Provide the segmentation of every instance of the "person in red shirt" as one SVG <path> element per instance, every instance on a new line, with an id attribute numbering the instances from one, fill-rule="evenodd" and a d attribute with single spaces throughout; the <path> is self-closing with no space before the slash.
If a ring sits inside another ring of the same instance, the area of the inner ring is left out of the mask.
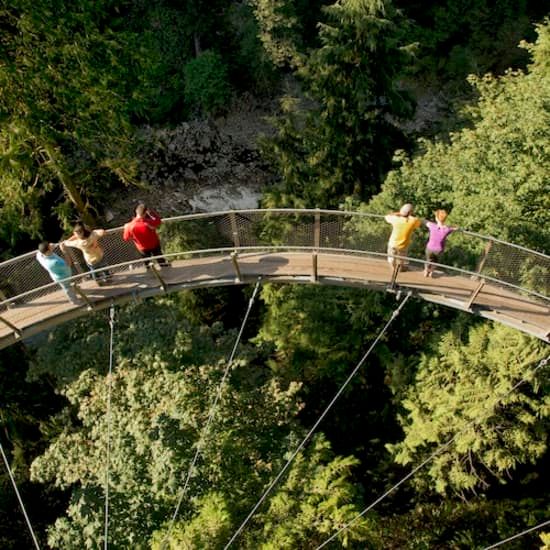
<path id="1" fill-rule="evenodd" d="M 157 260 L 160 266 L 165 267 L 170 265 L 162 255 L 162 251 L 160 241 L 156 229 L 162 222 L 161 218 L 154 210 L 148 209 L 144 203 L 139 203 L 135 209 L 135 217 L 124 226 L 123 239 L 126 241 L 132 240 L 141 256 L 144 258 L 159 256 Z M 151 267 L 153 262 L 148 260 L 147 267 Z"/>

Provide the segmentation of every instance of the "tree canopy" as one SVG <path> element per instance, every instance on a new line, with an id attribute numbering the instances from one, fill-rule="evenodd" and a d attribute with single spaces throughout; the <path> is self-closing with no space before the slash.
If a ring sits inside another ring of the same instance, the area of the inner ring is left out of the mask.
<path id="1" fill-rule="evenodd" d="M 550 73 L 548 69 L 548 57 L 550 45 L 550 23 L 537 26 L 538 38 L 534 44 L 521 44 L 531 53 L 532 61 L 526 71 L 510 71 L 499 77 L 490 75 L 469 78 L 478 94 L 478 100 L 463 110 L 469 124 L 464 129 L 451 133 L 449 138 L 432 141 L 420 140 L 417 154 L 410 156 L 401 153 L 397 158 L 401 166 L 388 174 L 381 193 L 371 201 L 370 208 L 380 212 L 394 210 L 402 202 L 414 202 L 420 215 L 430 216 L 436 208 L 444 207 L 452 211 L 453 224 L 547 252 L 550 241 L 550 196 L 548 192 L 547 177 L 550 160 L 550 115 L 548 109 L 550 94 Z"/>
<path id="2" fill-rule="evenodd" d="M 82 336 L 61 331 L 38 356 L 33 371 L 34 377 L 46 374 L 65 380 L 63 392 L 70 404 L 59 416 L 68 421 L 52 441 L 45 453 L 34 461 L 31 470 L 32 479 L 73 491 L 66 517 L 59 518 L 50 532 L 48 542 L 55 547 L 73 545 L 92 548 L 102 539 L 107 439 L 110 432 L 109 478 L 111 543 L 124 546 L 146 547 L 155 530 L 160 530 L 155 540 L 162 541 L 168 535 L 175 548 L 183 540 L 201 540 L 211 545 L 246 513 L 271 477 L 281 469 L 286 453 L 292 451 L 302 432 L 294 417 L 303 405 L 296 398 L 299 383 L 283 384 L 265 375 L 251 348 L 245 348 L 232 368 L 231 382 L 224 387 L 210 433 L 202 442 L 199 438 L 226 363 L 224 358 L 236 333 L 222 331 L 219 325 L 210 329 L 183 325 L 175 306 L 167 303 L 152 308 L 142 306 L 124 312 L 118 322 L 110 414 L 111 426 L 107 431 L 107 382 L 101 362 L 107 363 L 105 351 L 91 362 L 86 355 L 75 356 L 69 372 L 57 365 L 55 357 L 63 349 L 82 349 Z M 308 540 L 312 533 L 321 538 L 332 530 L 338 517 L 351 518 L 357 511 L 357 497 L 349 478 L 354 459 L 333 457 L 328 443 L 321 438 L 297 461 L 285 483 L 269 505 L 275 515 L 297 522 L 294 527 L 275 521 L 267 534 L 261 520 L 257 520 L 247 547 L 255 548 L 274 537 L 283 540 Z M 197 445 L 202 449 L 177 521 L 182 522 L 173 533 L 165 530 L 175 506 Z M 98 318 L 96 327 L 87 331 L 88 347 L 93 339 L 106 345 L 107 335 Z M 221 501 L 212 524 L 213 503 Z M 166 319 L 161 327 L 156 320 L 161 314 Z M 317 467 L 306 473 L 312 463 Z"/>
<path id="3" fill-rule="evenodd" d="M 2 148 L 1 205 L 8 219 L 12 219 L 28 208 L 30 225 L 18 229 L 33 234 L 44 232 L 40 220 L 44 210 L 35 211 L 37 200 L 62 192 L 80 217 L 91 224 L 90 199 L 101 189 L 96 183 L 101 172 L 109 173 L 125 183 L 132 179 L 132 162 L 129 152 L 131 136 L 126 106 L 119 90 L 118 77 L 124 69 L 121 49 L 127 39 L 124 34 L 116 32 L 116 12 L 108 2 L 29 2 L 22 0 L 4 7 L 1 13 L 3 34 L 1 42 L 2 60 L 0 67 L 0 110 L 3 121 L 0 138 Z M 69 216 L 64 204 L 51 199 L 44 206 L 57 207 L 57 213 L 62 220 Z"/>
<path id="4" fill-rule="evenodd" d="M 418 481 L 427 491 L 430 486 L 443 495 L 449 491 L 465 494 L 488 488 L 494 479 L 502 483 L 522 464 L 534 462 L 546 453 L 548 421 L 550 415 L 550 397 L 547 392 L 549 379 L 547 371 L 532 372 L 547 355 L 546 345 L 501 325 L 493 327 L 485 325 L 469 328 L 465 337 L 452 330 L 442 336 L 433 354 L 425 355 L 420 362 L 415 381 L 402 403 L 406 412 L 401 419 L 406 434 L 402 442 L 389 446 L 397 462 L 403 464 L 418 463 L 433 450 L 451 440 L 452 445 L 436 456 L 427 467 L 425 475 L 418 476 Z M 515 391 L 511 389 L 525 378 L 525 383 Z"/>
<path id="5" fill-rule="evenodd" d="M 550 224 L 548 191 L 550 76 L 550 22 L 542 19 L 545 9 L 531 1 L 452 0 L 416 2 L 377 0 L 122 1 L 18 0 L 0 5 L 0 242 L 3 256 L 35 246 L 31 239 L 59 236 L 64 224 L 80 215 L 92 223 L 107 201 L 106 189 L 121 191 L 138 173 L 134 140 L 199 116 L 215 127 L 232 109 L 233 99 L 260 106 L 274 114 L 275 135 L 264 139 L 261 153 L 274 183 L 264 194 L 264 205 L 361 208 L 383 214 L 411 201 L 422 217 L 441 207 L 451 210 L 451 223 L 548 253 Z M 98 548 L 103 541 L 107 467 L 109 463 L 109 545 L 127 548 L 223 548 L 313 425 L 394 310 L 397 296 L 353 288 L 264 285 L 247 325 L 206 438 L 200 438 L 236 336 L 249 291 L 231 287 L 187 291 L 117 308 L 114 337 L 114 371 L 109 377 L 109 323 L 105 314 L 93 313 L 3 351 L 0 360 L 0 436 L 42 546 L 58 548 Z M 548 518 L 548 437 L 550 404 L 547 366 L 527 375 L 549 354 L 544 344 L 510 329 L 429 303 L 409 301 L 326 417 L 237 538 L 237 546 L 247 549 L 312 548 L 321 544 L 372 502 L 377 506 L 339 535 L 334 548 L 481 548 L 518 533 Z M 16 549 L 30 541 L 6 472 L 0 474 L 0 546 Z M 164 252 L 201 248 L 219 228 L 198 223 L 185 235 L 163 232 Z M 516 548 L 535 547 L 549 536 L 533 532 L 518 540 Z M 407 484 L 395 485 L 437 449 L 441 449 Z M 182 491 L 195 451 L 201 450 L 184 495 Z M 286 231 L 283 224 L 266 228 L 272 236 Z M 360 240 L 366 223 L 351 228 Z M 413 115 L 412 93 L 420 102 Z M 173 191 L 157 181 L 161 193 Z M 149 134 L 139 126 L 156 125 Z"/>
<path id="6" fill-rule="evenodd" d="M 296 71 L 309 102 L 305 107 L 290 98 L 283 100 L 283 117 L 275 122 L 278 132 L 275 138 L 266 142 L 265 151 L 274 164 L 282 180 L 280 188 L 270 193 L 266 201 L 267 205 L 319 207 L 336 206 L 347 194 L 365 199 L 377 191 L 392 150 L 402 139 L 396 126 L 390 122 L 390 116 L 401 117 L 410 115 L 412 111 L 411 98 L 399 87 L 398 80 L 410 55 L 404 32 L 405 21 L 391 2 L 342 0 L 324 9 L 328 20 L 319 25 L 319 47 L 312 49 Z"/>

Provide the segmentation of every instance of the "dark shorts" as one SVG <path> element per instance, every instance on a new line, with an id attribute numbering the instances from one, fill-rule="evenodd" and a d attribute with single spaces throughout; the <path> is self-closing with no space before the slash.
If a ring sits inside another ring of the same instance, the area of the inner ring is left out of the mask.
<path id="1" fill-rule="evenodd" d="M 163 253 L 160 245 L 152 249 L 146 250 L 137 250 L 143 258 L 148 258 L 156 256 L 160 256 L 157 261 L 158 261 L 159 265 L 163 266 L 168 265 L 167 261 L 162 255 Z M 153 262 L 147 262 L 147 265 L 149 265 Z"/>

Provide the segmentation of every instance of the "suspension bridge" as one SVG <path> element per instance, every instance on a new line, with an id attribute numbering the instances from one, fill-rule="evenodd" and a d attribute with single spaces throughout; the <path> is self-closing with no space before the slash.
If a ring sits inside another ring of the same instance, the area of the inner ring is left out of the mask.
<path id="1" fill-rule="evenodd" d="M 99 286 L 90 278 L 80 253 L 74 249 L 69 250 L 75 275 L 69 279 L 80 299 L 78 304 L 71 303 L 36 260 L 33 252 L 0 263 L 0 349 L 72 319 L 111 306 L 179 290 L 205 287 L 249 284 L 261 277 L 264 282 L 349 286 L 391 292 L 409 291 L 416 297 L 500 322 L 550 342 L 550 256 L 493 238 L 466 231 L 451 235 L 444 257 L 446 264 L 437 264 L 433 278 L 423 277 L 425 236 L 422 229 L 417 230 L 409 254 L 407 271 L 392 270 L 387 260 L 386 243 L 391 229 L 382 216 L 356 212 L 313 210 L 270 209 L 266 210 L 244 210 L 186 215 L 164 220 L 161 236 L 170 268 L 147 269 L 133 244 L 122 240 L 122 228 L 110 229 L 101 240 L 111 277 L 107 285 Z"/>
<path id="2" fill-rule="evenodd" d="M 68 279 L 80 301 L 74 304 L 39 265 L 33 252 L 0 264 L 0 348 L 92 311 L 110 308 L 111 332 L 107 416 L 110 420 L 110 383 L 113 364 L 114 305 L 182 289 L 255 283 L 254 292 L 203 430 L 169 525 L 168 537 L 177 518 L 193 468 L 210 425 L 249 313 L 261 281 L 351 286 L 395 293 L 403 298 L 374 341 L 310 430 L 224 547 L 230 547 L 275 486 L 364 362 L 386 330 L 411 296 L 482 316 L 511 326 L 548 342 L 550 337 L 549 256 L 506 242 L 467 231 L 454 236 L 445 256 L 447 264 L 436 264 L 435 277 L 423 277 L 425 261 L 422 257 L 424 238 L 418 234 L 404 269 L 391 267 L 385 249 L 389 229 L 382 216 L 362 213 L 315 210 L 242 210 L 182 216 L 165 220 L 163 234 L 169 266 L 148 268 L 132 244 L 122 240 L 122 228 L 109 230 L 102 240 L 110 274 L 109 283 L 99 286 L 90 278 L 82 257 L 73 250 L 67 252 L 76 274 Z M 349 522 L 331 535 L 318 548 L 323 548 L 453 443 L 456 434 Z M 107 550 L 109 539 L 109 445 L 106 457 L 103 546 Z M 24 506 L 2 445 L 0 450 L 36 549 L 39 544 Z M 548 364 L 547 357 L 507 392 L 503 398 L 525 382 L 530 375 Z M 492 548 L 547 525 L 547 521 L 495 544 Z M 471 422 L 482 422 L 488 412 Z"/>

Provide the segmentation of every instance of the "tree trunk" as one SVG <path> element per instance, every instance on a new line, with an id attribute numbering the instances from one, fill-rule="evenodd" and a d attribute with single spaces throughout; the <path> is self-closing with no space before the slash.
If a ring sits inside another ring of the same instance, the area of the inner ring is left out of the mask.
<path id="1" fill-rule="evenodd" d="M 68 199 L 72 202 L 78 212 L 81 219 L 84 223 L 90 227 L 94 227 L 96 223 L 95 217 L 89 212 L 87 205 L 73 181 L 70 175 L 65 171 L 57 160 L 55 155 L 53 146 L 47 145 L 42 146 L 48 158 L 48 163 L 60 182 Z"/>
<path id="2" fill-rule="evenodd" d="M 200 40 L 200 37 L 196 32 L 193 36 L 194 41 L 195 57 L 199 57 L 201 55 L 202 51 Z"/>

